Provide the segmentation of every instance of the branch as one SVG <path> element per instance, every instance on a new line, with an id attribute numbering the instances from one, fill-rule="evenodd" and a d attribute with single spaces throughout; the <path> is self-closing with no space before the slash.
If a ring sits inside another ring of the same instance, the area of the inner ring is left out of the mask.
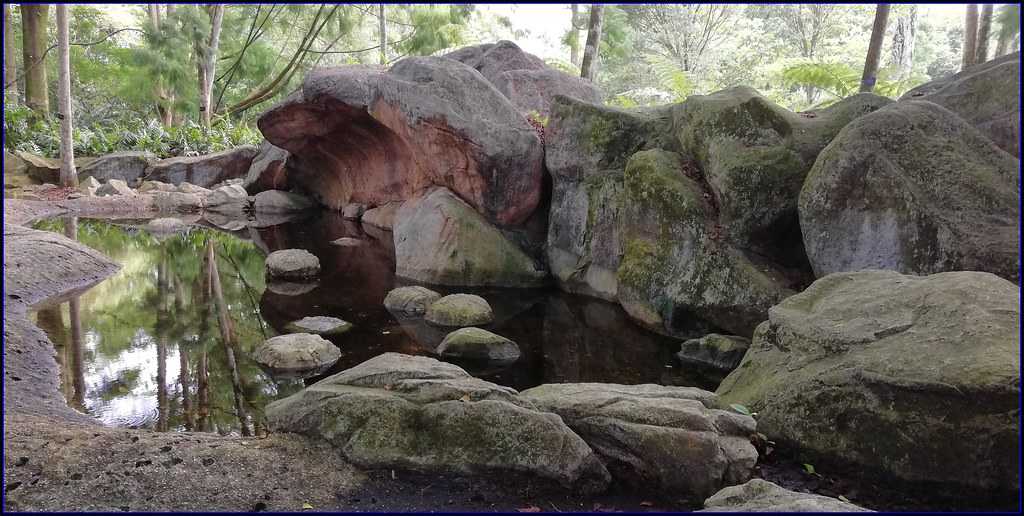
<path id="1" fill-rule="evenodd" d="M 25 67 L 15 78 L 4 85 L 5 90 L 23 78 L 27 72 L 39 64 L 44 62 L 46 57 L 50 51 L 58 46 L 55 44 L 48 47 L 40 58 L 29 66 Z M 123 28 L 112 32 L 106 35 L 102 38 L 93 42 L 70 42 L 69 46 L 91 46 L 96 45 L 105 41 L 116 34 L 127 31 L 134 31 L 146 34 L 145 30 L 134 28 Z"/>

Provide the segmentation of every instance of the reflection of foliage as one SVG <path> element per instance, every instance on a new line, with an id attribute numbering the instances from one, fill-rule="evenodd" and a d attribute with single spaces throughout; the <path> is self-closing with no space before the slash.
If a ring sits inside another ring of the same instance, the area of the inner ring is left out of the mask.
<path id="1" fill-rule="evenodd" d="M 88 220 L 78 222 L 78 238 L 82 243 L 100 251 L 122 264 L 122 271 L 82 294 L 80 313 L 84 331 L 96 337 L 96 357 L 115 363 L 130 350 L 152 352 L 152 364 L 158 360 L 157 347 L 166 345 L 167 356 L 177 360 L 177 353 L 186 353 L 188 370 L 187 381 L 192 410 L 197 411 L 198 370 L 202 353 L 207 354 L 211 427 L 226 431 L 239 428 L 233 405 L 232 378 L 212 301 L 206 297 L 204 250 L 208 241 L 214 241 L 222 287 L 239 346 L 238 369 L 248 411 L 256 418 L 262 417 L 262 407 L 274 398 L 280 386 L 290 391 L 301 386 L 301 381 L 274 386 L 272 380 L 248 356 L 265 338 L 265 324 L 258 310 L 258 301 L 265 287 L 263 254 L 252 243 L 215 230 L 195 227 L 185 233 L 158 240 L 145 231 L 125 225 Z M 138 390 L 140 370 L 129 369 L 119 377 L 106 382 L 99 392 L 88 393 L 91 398 L 107 402 Z M 170 391 L 167 397 L 168 428 L 183 428 L 185 423 L 182 386 L 178 377 L 167 377 L 163 383 Z M 48 220 L 36 224 L 36 229 L 63 232 L 64 221 Z"/>

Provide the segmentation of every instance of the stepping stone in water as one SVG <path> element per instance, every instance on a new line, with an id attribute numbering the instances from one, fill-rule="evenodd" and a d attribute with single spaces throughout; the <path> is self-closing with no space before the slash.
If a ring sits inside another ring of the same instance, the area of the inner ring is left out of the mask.
<path id="1" fill-rule="evenodd" d="M 352 323 L 337 318 L 325 316 L 309 316 L 299 320 L 291 322 L 286 325 L 286 330 L 293 333 L 307 333 L 325 336 L 342 334 L 348 331 L 353 327 Z"/>

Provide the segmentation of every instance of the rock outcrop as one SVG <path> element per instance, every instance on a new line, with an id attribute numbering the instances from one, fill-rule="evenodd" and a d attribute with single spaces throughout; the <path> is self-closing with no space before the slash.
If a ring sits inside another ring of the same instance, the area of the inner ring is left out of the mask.
<path id="1" fill-rule="evenodd" d="M 908 91 L 900 100 L 926 100 L 940 105 L 954 112 L 1007 152 L 1019 158 L 1020 154 L 1020 52 L 1018 51 L 969 68 L 951 76 L 935 80 Z"/>
<path id="2" fill-rule="evenodd" d="M 526 220 L 540 203 L 544 153 L 539 137 L 521 113 L 475 70 L 455 60 L 441 57 L 409 57 L 400 61 L 386 71 L 371 66 L 349 66 L 313 70 L 306 77 L 300 91 L 259 118 L 259 128 L 270 143 L 290 152 L 288 182 L 316 195 L 321 203 L 335 210 L 354 202 L 374 206 L 408 199 L 432 185 L 449 188 L 490 221 L 503 225 L 516 225 Z"/>
<path id="3" fill-rule="evenodd" d="M 242 185 L 249 193 L 254 195 L 267 190 L 287 190 L 289 186 L 287 176 L 287 161 L 289 156 L 288 152 L 273 145 L 268 142 L 263 142 L 253 159 L 243 181 Z"/>
<path id="4" fill-rule="evenodd" d="M 556 97 L 547 131 L 547 166 L 554 180 L 547 247 L 548 263 L 563 289 L 619 302 L 633 318 L 657 332 L 687 337 L 721 328 L 739 335 L 749 335 L 764 318 L 768 308 L 811 281 L 811 271 L 802 252 L 797 213 L 798 193 L 816 155 L 847 122 L 892 102 L 874 95 L 856 95 L 818 113 L 799 115 L 780 108 L 748 88 L 735 88 L 704 96 L 693 96 L 681 104 L 651 109 L 621 110 L 592 105 L 565 97 Z"/>
<path id="5" fill-rule="evenodd" d="M 549 384 L 522 391 L 521 396 L 543 410 L 555 412 L 599 454 L 614 477 L 645 488 L 676 495 L 707 497 L 723 487 L 749 480 L 758 455 L 749 438 L 756 433 L 754 418 L 716 408 L 714 394 L 697 388 L 645 385 L 585 384 Z"/>
<path id="6" fill-rule="evenodd" d="M 676 355 L 680 362 L 688 364 L 694 364 L 719 370 L 729 372 L 736 368 L 742 360 L 750 345 L 750 340 L 742 337 L 717 334 L 709 334 L 697 339 L 691 339 L 682 343 L 680 350 Z"/>
<path id="7" fill-rule="evenodd" d="M 1018 287 L 988 272 L 950 272 L 924 276 L 905 276 L 889 270 L 830 274 L 769 310 L 769 320 L 759 326 L 742 364 L 724 380 L 717 392 L 724 403 L 740 403 L 757 412 L 759 429 L 771 439 L 799 449 L 808 460 L 852 464 L 875 473 L 904 480 L 964 485 L 982 489 L 1018 491 L 1020 365 Z"/>
<path id="8" fill-rule="evenodd" d="M 489 223 L 469 205 L 446 189 L 438 188 L 431 191 L 424 196 L 406 201 L 396 215 L 393 230 L 396 261 L 396 274 L 401 277 L 430 284 L 443 285 L 475 286 L 534 287 L 544 284 L 547 274 L 514 243 Z"/>
<path id="9" fill-rule="evenodd" d="M 902 101 L 853 122 L 820 154 L 800 193 L 800 220 L 807 254 L 818 277 L 835 272 L 877 268 L 919 274 L 958 270 L 977 270 L 991 272 L 1015 281 L 1018 277 L 1019 193 L 1020 189 L 1019 160 L 1005 152 L 955 114 L 935 104 L 923 101 Z"/>
<path id="10" fill-rule="evenodd" d="M 315 205 L 309 198 L 295 193 L 278 190 L 266 190 L 255 195 L 253 203 L 253 210 L 258 213 L 291 213 L 304 211 L 313 208 Z"/>
<path id="11" fill-rule="evenodd" d="M 254 146 L 246 145 L 208 155 L 176 157 L 160 160 L 146 168 L 144 180 L 159 181 L 176 185 L 184 182 L 188 182 L 206 188 L 216 185 L 230 179 L 246 177 L 252 162 L 258 151 Z"/>
<path id="12" fill-rule="evenodd" d="M 520 49 L 515 43 L 508 41 L 500 41 L 492 44 L 485 44 L 462 48 L 443 56 L 461 62 L 478 71 L 523 113 L 535 113 L 545 117 L 550 111 L 550 106 L 555 95 L 563 95 L 598 104 L 602 99 L 602 93 L 590 82 L 547 66 L 541 59 Z"/>
<path id="13" fill-rule="evenodd" d="M 79 178 L 92 177 L 101 182 L 107 181 L 111 179 L 119 179 L 133 186 L 145 173 L 146 169 L 158 159 L 154 153 L 139 151 L 125 151 L 105 155 L 95 159 L 77 170 Z"/>
<path id="14" fill-rule="evenodd" d="M 536 410 L 530 403 L 517 398 L 516 391 L 474 378 L 458 367 L 429 358 L 386 353 L 320 381 L 296 394 L 268 405 L 266 412 L 268 424 L 273 431 L 294 432 L 327 439 L 351 462 L 365 467 L 410 469 L 428 472 L 469 474 L 490 473 L 526 473 L 586 492 L 602 491 L 609 483 L 609 474 L 589 446 L 568 428 L 557 415 Z"/>
<path id="15" fill-rule="evenodd" d="M 813 512 L 872 512 L 861 507 L 837 499 L 819 495 L 797 492 L 785 489 L 771 482 L 761 479 L 753 479 L 741 485 L 726 487 L 705 501 L 703 510 L 696 512 L 726 512 L 735 513 L 758 512 L 792 513 Z"/>

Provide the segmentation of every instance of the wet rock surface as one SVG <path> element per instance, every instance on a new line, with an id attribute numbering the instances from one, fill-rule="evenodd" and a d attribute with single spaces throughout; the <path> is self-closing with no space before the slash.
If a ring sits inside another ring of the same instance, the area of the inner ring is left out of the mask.
<path id="1" fill-rule="evenodd" d="M 388 310 L 406 315 L 423 315 L 431 305 L 443 297 L 439 293 L 421 286 L 411 286 L 407 287 L 400 287 L 390 291 L 384 299 L 384 305 Z"/>
<path id="2" fill-rule="evenodd" d="M 309 333 L 293 333 L 269 338 L 253 352 L 253 359 L 272 370 L 289 371 L 310 371 L 315 372 L 330 366 L 340 358 L 341 354 L 338 348 L 330 342 L 317 335 Z"/>
<path id="3" fill-rule="evenodd" d="M 725 488 L 706 500 L 702 512 L 769 512 L 788 513 L 811 512 L 871 512 L 866 509 L 837 499 L 818 495 L 787 490 L 771 482 L 760 479 L 754 479 L 744 484 Z"/>
<path id="4" fill-rule="evenodd" d="M 349 331 L 352 327 L 352 323 L 337 318 L 324 316 L 309 316 L 289 323 L 286 328 L 290 331 L 297 333 L 310 333 L 318 335 L 339 335 Z"/>
<path id="5" fill-rule="evenodd" d="M 267 256 L 266 263 L 267 271 L 270 276 L 281 279 L 307 279 L 317 276 L 320 272 L 320 266 L 319 259 L 313 254 L 301 249 L 287 249 L 274 252 Z"/>
<path id="6" fill-rule="evenodd" d="M 438 355 L 448 358 L 494 362 L 514 362 L 519 358 L 521 353 L 517 344 L 509 339 L 483 329 L 472 327 L 466 327 L 454 331 L 445 336 L 436 351 Z"/>

